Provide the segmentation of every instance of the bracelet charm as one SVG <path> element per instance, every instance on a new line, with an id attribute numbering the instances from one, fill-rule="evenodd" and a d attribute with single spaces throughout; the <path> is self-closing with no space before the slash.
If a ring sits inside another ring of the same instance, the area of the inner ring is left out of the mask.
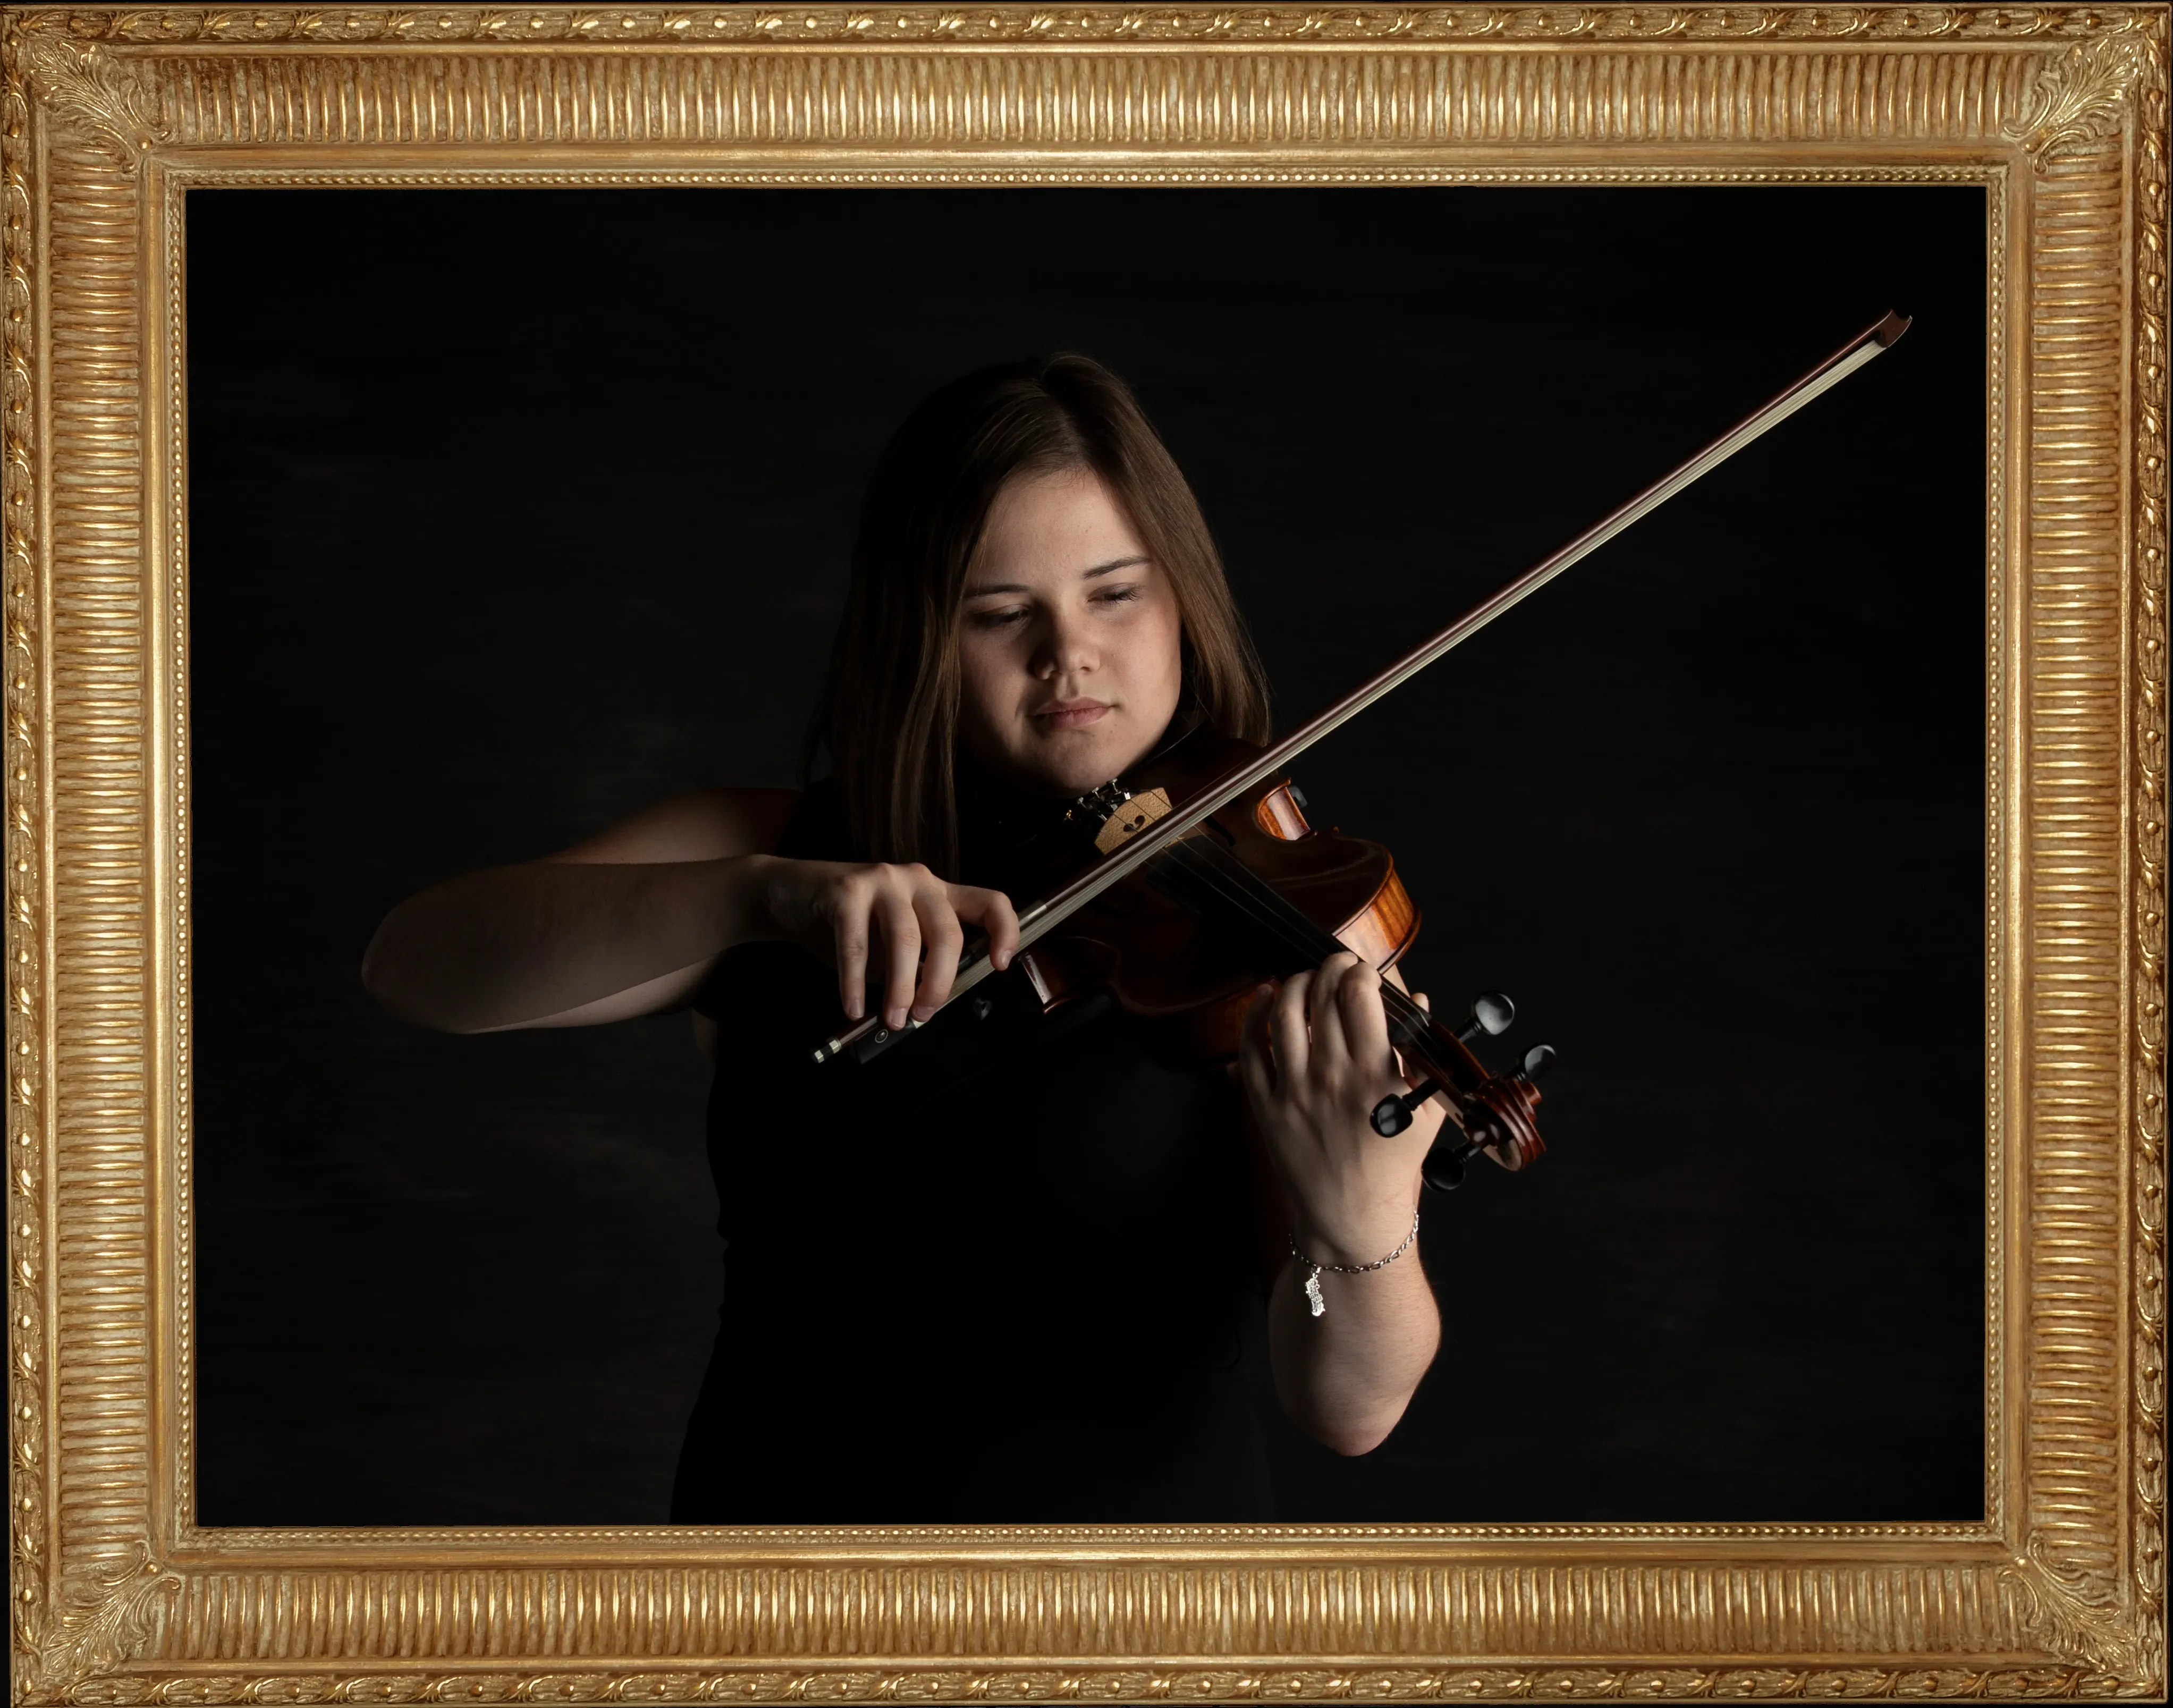
<path id="1" fill-rule="evenodd" d="M 1324 1271 L 1342 1274 L 1362 1274 L 1385 1268 L 1404 1254 L 1412 1245 L 1419 1229 L 1419 1213 L 1415 1210 L 1410 1229 L 1396 1248 L 1381 1259 L 1361 1264 L 1322 1263 L 1310 1258 L 1298 1247 L 1293 1235 L 1290 1245 L 1291 1253 L 1308 1272 L 1303 1285 L 1311 1316 L 1317 1318 L 1325 1314 L 1326 1307 L 1319 1278 Z"/>

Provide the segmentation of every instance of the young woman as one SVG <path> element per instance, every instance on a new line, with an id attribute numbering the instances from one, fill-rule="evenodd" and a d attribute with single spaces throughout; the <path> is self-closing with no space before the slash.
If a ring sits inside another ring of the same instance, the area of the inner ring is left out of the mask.
<path id="1" fill-rule="evenodd" d="M 1437 1102 L 1394 1140 L 1371 1132 L 1369 1109 L 1403 1086 L 1372 968 L 1345 954 L 1256 998 L 1235 1070 L 1158 1065 L 1106 994 L 1043 1011 L 1017 973 L 987 980 L 971 1003 L 867 1067 L 812 1065 L 810 1046 L 875 1006 L 894 1025 L 934 1014 L 974 933 L 1004 968 L 1017 946 L 1016 909 L 1000 886 L 1005 849 L 1200 721 L 1257 741 L 1268 734 L 1265 688 L 1195 499 L 1124 385 L 1077 356 L 975 373 L 927 399 L 887 447 L 865 501 L 817 740 L 833 774 L 804 793 L 716 789 L 661 803 L 554 857 L 450 880 L 396 908 L 368 949 L 364 981 L 396 1012 L 454 1032 L 583 1024 L 689 1006 L 718 1066 L 709 1121 L 727 1268 L 719 1339 L 682 1456 L 673 1516 L 684 1522 L 1251 1521 L 1272 1518 L 1259 1406 L 1269 1389 L 1297 1425 L 1343 1453 L 1368 1452 L 1392 1430 L 1436 1351 L 1439 1323 L 1413 1243 L 1421 1162 L 1441 1121 Z M 1302 1282 L 1317 1263 L 1325 1312 L 1313 1315 Z"/>

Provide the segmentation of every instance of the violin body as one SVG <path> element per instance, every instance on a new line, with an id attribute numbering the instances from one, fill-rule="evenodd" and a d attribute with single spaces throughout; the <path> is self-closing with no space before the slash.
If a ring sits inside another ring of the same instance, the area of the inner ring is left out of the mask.
<path id="1" fill-rule="evenodd" d="M 1138 1021 L 1157 1055 L 1173 1064 L 1234 1059 L 1245 1013 L 1258 987 L 1313 964 L 1294 954 L 1282 965 L 1239 920 L 1217 917 L 1145 876 L 1097 899 L 1019 957 L 1021 968 L 1047 1009 L 1088 990 L 1107 987 Z M 1383 972 L 1400 956 L 1417 935 L 1421 916 L 1395 870 L 1392 854 L 1378 843 L 1312 827 L 1288 779 L 1264 785 L 1212 816 L 1195 835 L 1213 837 L 1246 868 L 1271 885 L 1318 926 Z"/>
<path id="2" fill-rule="evenodd" d="M 1297 787 L 1287 776 L 1270 778 L 1226 803 L 1186 836 L 1039 938 L 1015 963 L 1045 1010 L 1093 990 L 1107 989 L 1139 1023 L 1150 1049 L 1168 1064 L 1187 1066 L 1236 1059 L 1246 1014 L 1259 986 L 1313 967 L 1338 948 L 1349 949 L 1385 973 L 1415 940 L 1421 918 L 1385 846 L 1310 825 Z M 1075 804 L 1070 846 L 1038 849 L 1018 876 L 1023 894 L 1049 893 L 1076 873 L 1081 861 L 1100 858 L 1260 752 L 1249 745 L 1202 730 L 1151 759 L 1122 782 Z M 1526 1075 L 1491 1075 L 1460 1038 L 1384 983 L 1393 1038 L 1407 1066 L 1424 1072 L 1444 1094 L 1468 1154 L 1482 1151 L 1502 1167 L 1518 1170 L 1545 1150 L 1533 1118 L 1540 1096 Z"/>

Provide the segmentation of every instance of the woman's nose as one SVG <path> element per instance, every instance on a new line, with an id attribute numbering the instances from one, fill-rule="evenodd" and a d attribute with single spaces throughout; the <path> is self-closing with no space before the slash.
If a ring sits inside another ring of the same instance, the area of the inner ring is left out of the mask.
<path id="1" fill-rule="evenodd" d="M 1037 674 L 1045 679 L 1093 670 L 1099 660 L 1086 623 L 1076 617 L 1060 612 L 1049 621 L 1036 660 Z"/>

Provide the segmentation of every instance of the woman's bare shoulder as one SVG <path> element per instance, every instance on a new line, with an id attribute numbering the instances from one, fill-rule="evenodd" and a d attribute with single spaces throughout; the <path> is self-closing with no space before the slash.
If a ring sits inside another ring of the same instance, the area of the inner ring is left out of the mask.
<path id="1" fill-rule="evenodd" d="M 773 851 L 800 797 L 797 790 L 715 787 L 690 791 L 654 804 L 549 858 L 564 863 L 611 864 L 655 864 L 713 859 Z"/>

